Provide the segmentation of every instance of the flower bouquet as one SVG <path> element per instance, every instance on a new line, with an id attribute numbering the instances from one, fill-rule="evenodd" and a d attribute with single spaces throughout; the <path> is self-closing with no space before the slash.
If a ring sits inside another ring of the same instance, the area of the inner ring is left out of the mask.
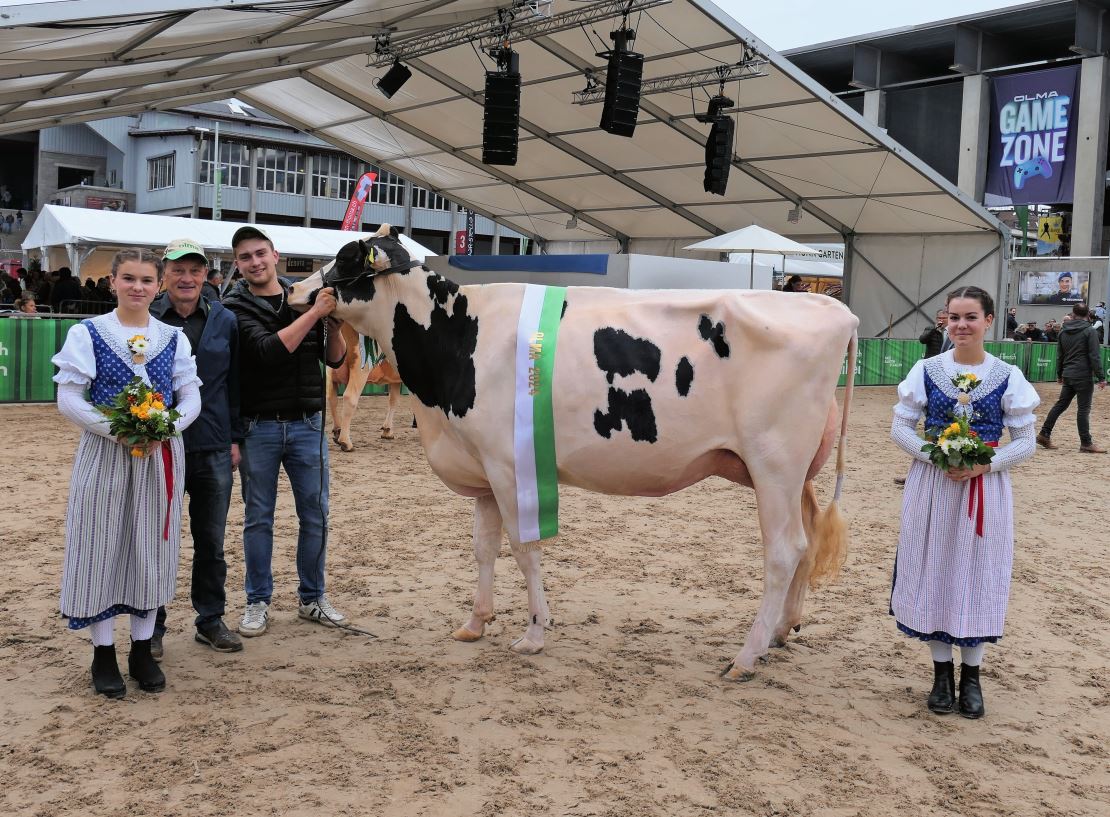
<path id="1" fill-rule="evenodd" d="M 175 422 L 182 415 L 176 410 L 165 406 L 162 394 L 150 388 L 141 378 L 136 376 L 114 399 L 111 404 L 98 407 L 109 419 L 111 433 L 133 447 L 130 452 L 133 457 L 143 457 L 146 452 L 144 444 L 151 441 L 163 441 L 175 435 Z"/>
<path id="2" fill-rule="evenodd" d="M 971 469 L 978 465 L 989 464 L 995 453 L 995 449 L 983 441 L 969 425 L 974 414 L 968 407 L 970 400 L 970 392 L 982 382 L 973 373 L 964 373 L 953 377 L 951 381 L 957 390 L 958 410 L 951 414 L 952 421 L 947 427 L 927 429 L 926 441 L 921 450 L 928 454 L 930 461 L 942 470 L 959 469 Z"/>

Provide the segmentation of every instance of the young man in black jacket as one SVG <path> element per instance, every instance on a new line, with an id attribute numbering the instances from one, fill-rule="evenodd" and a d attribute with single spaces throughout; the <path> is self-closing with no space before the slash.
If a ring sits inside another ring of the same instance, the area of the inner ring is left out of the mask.
<path id="1" fill-rule="evenodd" d="M 190 239 L 172 241 L 163 253 L 165 291 L 152 302 L 149 312 L 162 322 L 181 328 L 191 345 L 201 381 L 201 415 L 184 434 L 185 458 L 185 491 L 189 497 L 190 530 L 193 542 L 191 598 L 195 613 L 196 640 L 219 652 L 234 652 L 242 650 L 242 640 L 224 624 L 227 567 L 224 555 L 224 538 L 232 487 L 232 472 L 240 460 L 238 429 L 239 396 L 238 328 L 235 316 L 218 301 L 211 301 L 201 293 L 209 265 L 202 246 Z M 161 660 L 167 610 L 159 608 L 150 652 Z"/>
<path id="2" fill-rule="evenodd" d="M 320 441 L 324 401 L 321 362 L 336 370 L 344 367 L 345 349 L 339 322 L 330 317 L 336 303 L 331 289 L 321 290 L 312 308 L 300 315 L 288 307 L 288 284 L 276 275 L 279 256 L 267 234 L 254 226 L 244 226 L 235 232 L 232 242 L 235 263 L 243 278 L 225 295 L 224 303 L 238 318 L 241 373 L 241 414 L 244 440 L 240 470 L 245 509 L 244 548 L 247 606 L 238 628 L 242 636 L 258 636 L 267 631 L 273 586 L 271 569 L 274 515 L 279 471 L 283 466 L 292 487 L 299 523 L 297 554 L 299 616 L 323 623 L 342 624 L 347 620 L 325 597 L 324 565 L 328 507 L 328 447 Z M 327 324 L 327 349 L 321 344 L 325 320 Z"/>
<path id="3" fill-rule="evenodd" d="M 1095 445 L 1090 434 L 1089 417 L 1095 380 L 1100 390 L 1104 389 L 1106 384 L 1101 362 L 1098 336 L 1088 320 L 1089 309 L 1083 304 L 1077 304 L 1072 307 L 1071 319 L 1065 321 L 1059 334 L 1058 345 L 1057 379 L 1063 384 L 1058 401 L 1050 411 L 1036 440 L 1044 448 L 1053 449 L 1057 447 L 1051 440 L 1053 428 L 1060 415 L 1070 406 L 1073 399 L 1078 396 L 1077 423 L 1081 444 L 1080 451 L 1084 453 L 1106 453 L 1105 449 Z"/>

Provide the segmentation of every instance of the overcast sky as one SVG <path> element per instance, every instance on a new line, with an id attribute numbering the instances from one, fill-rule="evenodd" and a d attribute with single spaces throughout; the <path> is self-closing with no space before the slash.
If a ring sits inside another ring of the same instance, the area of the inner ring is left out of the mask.
<path id="1" fill-rule="evenodd" d="M 913 25 L 1026 3 L 1009 0 L 926 0 L 920 3 L 904 0 L 780 0 L 713 0 L 742 25 L 777 51 L 893 28 Z"/>

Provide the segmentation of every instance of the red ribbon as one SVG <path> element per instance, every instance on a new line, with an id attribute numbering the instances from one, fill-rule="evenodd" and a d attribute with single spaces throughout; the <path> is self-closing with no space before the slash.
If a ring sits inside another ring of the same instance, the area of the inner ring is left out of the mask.
<path id="1" fill-rule="evenodd" d="M 163 540 L 168 540 L 172 508 L 173 494 L 173 458 L 169 440 L 165 440 L 160 444 L 166 491 L 166 497 L 167 505 L 164 524 Z"/>
<path id="2" fill-rule="evenodd" d="M 979 475 L 971 479 L 968 507 L 968 517 L 976 520 L 976 532 L 979 537 L 983 537 L 984 523 L 984 498 L 983 475 Z M 986 446 L 996 449 L 999 444 L 995 441 L 983 441 Z"/>

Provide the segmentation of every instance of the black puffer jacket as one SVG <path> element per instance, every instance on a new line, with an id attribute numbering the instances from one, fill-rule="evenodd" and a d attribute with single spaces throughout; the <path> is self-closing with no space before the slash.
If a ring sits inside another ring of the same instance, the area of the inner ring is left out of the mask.
<path id="1" fill-rule="evenodd" d="M 299 317 L 284 301 L 278 311 L 266 299 L 252 294 L 244 280 L 239 280 L 223 299 L 223 304 L 235 314 L 238 323 L 240 374 L 240 414 L 245 421 L 259 414 L 315 412 L 323 409 L 323 351 L 321 347 L 322 327 L 319 322 L 291 354 L 276 334 Z M 279 279 L 288 297 L 289 281 Z"/>
<path id="2" fill-rule="evenodd" d="M 1101 365 L 1098 335 L 1086 319 L 1072 319 L 1064 322 L 1058 338 L 1057 378 L 1065 378 L 1103 380 L 1104 376 Z"/>

